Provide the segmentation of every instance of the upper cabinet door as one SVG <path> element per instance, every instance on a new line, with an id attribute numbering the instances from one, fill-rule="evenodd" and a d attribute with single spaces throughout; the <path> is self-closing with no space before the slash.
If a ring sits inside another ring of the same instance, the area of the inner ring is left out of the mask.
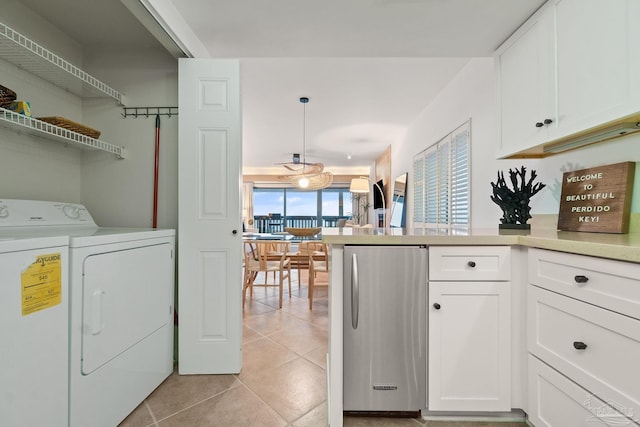
<path id="1" fill-rule="evenodd" d="M 497 56 L 497 64 L 499 75 L 500 101 L 501 143 L 498 155 L 510 154 L 544 142 L 547 138 L 547 127 L 556 121 L 554 76 L 553 71 L 553 13 L 538 13 L 514 35 L 510 45 Z M 550 10 L 540 12 L 552 12 Z"/>
<path id="2" fill-rule="evenodd" d="M 637 45 L 639 40 L 633 40 L 631 30 L 632 24 L 631 19 L 637 19 L 640 15 L 632 13 L 633 3 L 640 3 L 636 0 L 556 0 L 554 5 L 556 20 L 556 62 L 557 84 L 558 126 L 555 131 L 550 130 L 550 138 L 565 136 L 619 118 L 637 111 L 639 106 L 633 103 L 632 79 L 639 79 L 638 74 L 633 74 L 630 65 L 633 55 L 638 55 Z"/>
<path id="3" fill-rule="evenodd" d="M 551 0 L 519 29 L 496 53 L 499 87 L 501 140 L 498 150 L 498 157 L 538 157 L 546 155 L 542 147 L 604 125 L 625 121 L 638 121 L 640 117 L 640 30 L 634 21 L 640 14 L 640 0 Z"/>

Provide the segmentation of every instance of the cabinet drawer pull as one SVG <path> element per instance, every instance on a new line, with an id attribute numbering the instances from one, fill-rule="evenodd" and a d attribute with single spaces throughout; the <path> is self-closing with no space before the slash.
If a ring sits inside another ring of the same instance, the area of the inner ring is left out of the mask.
<path id="1" fill-rule="evenodd" d="M 588 282 L 589 278 L 583 275 L 576 275 L 574 278 L 575 282 L 578 283 L 584 283 Z"/>
<path id="2" fill-rule="evenodd" d="M 577 342 L 573 342 L 573 345 L 576 350 L 584 350 L 588 347 L 587 346 L 584 342 L 575 341 Z"/>
<path id="3" fill-rule="evenodd" d="M 544 122 L 544 124 L 548 125 L 554 122 L 553 121 L 552 119 L 545 119 Z"/>
<path id="4" fill-rule="evenodd" d="M 468 266 L 472 268 L 476 267 L 476 262 L 474 261 L 469 261 L 467 264 Z"/>
<path id="5" fill-rule="evenodd" d="M 535 125 L 538 128 L 542 127 L 545 125 L 541 122 L 536 122 Z"/>
<path id="6" fill-rule="evenodd" d="M 439 310 L 441 307 L 442 306 L 438 303 L 434 303 L 433 306 L 436 310 Z"/>

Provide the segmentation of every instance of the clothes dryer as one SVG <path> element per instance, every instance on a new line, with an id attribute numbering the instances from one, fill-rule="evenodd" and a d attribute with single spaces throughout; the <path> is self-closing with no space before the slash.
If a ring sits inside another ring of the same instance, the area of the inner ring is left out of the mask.
<path id="1" fill-rule="evenodd" d="M 91 235 L 70 235 L 70 281 L 71 285 L 70 338 L 70 427 L 114 427 L 131 412 L 173 371 L 174 293 L 174 230 L 158 230 L 99 228 Z"/>
<path id="2" fill-rule="evenodd" d="M 65 313 L 65 370 L 68 388 L 60 388 L 71 427 L 112 427 L 117 425 L 145 399 L 173 370 L 173 337 L 175 266 L 175 230 L 98 227 L 85 206 L 78 204 L 24 200 L 0 200 L 0 228 L 8 238 L 21 239 L 31 236 L 46 237 L 60 236 L 64 251 L 61 269 L 69 282 L 62 308 Z M 33 423 L 23 425 L 51 425 L 48 423 Z M 9 227 L 6 218 L 13 218 Z M 34 374 L 34 382 L 38 384 L 38 377 Z M 3 225 L 2 214 L 6 217 Z"/>

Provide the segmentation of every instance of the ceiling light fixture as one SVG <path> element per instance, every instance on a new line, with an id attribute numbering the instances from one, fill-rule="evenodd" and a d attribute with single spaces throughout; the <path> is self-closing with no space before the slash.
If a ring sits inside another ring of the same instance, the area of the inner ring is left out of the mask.
<path id="1" fill-rule="evenodd" d="M 295 185 L 299 188 L 309 190 L 315 190 L 329 187 L 333 182 L 333 175 L 329 172 L 324 172 L 324 165 L 321 163 L 306 163 L 306 105 L 310 99 L 306 97 L 302 97 L 298 100 L 303 104 L 303 140 L 302 161 L 300 161 L 300 153 L 294 153 L 291 162 L 281 164 L 292 173 L 284 175 L 281 175 L 277 178 L 281 181 Z"/>

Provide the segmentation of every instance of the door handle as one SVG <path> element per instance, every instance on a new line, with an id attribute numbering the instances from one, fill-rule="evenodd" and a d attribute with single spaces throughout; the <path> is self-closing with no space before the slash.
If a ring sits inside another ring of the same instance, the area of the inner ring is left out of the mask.
<path id="1" fill-rule="evenodd" d="M 100 290 L 93 291 L 92 298 L 91 325 L 90 331 L 92 335 L 96 335 L 100 333 L 104 328 L 103 311 L 103 299 L 104 291 Z"/>
<path id="2" fill-rule="evenodd" d="M 359 278 L 358 269 L 357 256 L 354 252 L 352 255 L 351 282 L 351 314 L 352 328 L 356 330 L 358 326 L 359 310 Z"/>

